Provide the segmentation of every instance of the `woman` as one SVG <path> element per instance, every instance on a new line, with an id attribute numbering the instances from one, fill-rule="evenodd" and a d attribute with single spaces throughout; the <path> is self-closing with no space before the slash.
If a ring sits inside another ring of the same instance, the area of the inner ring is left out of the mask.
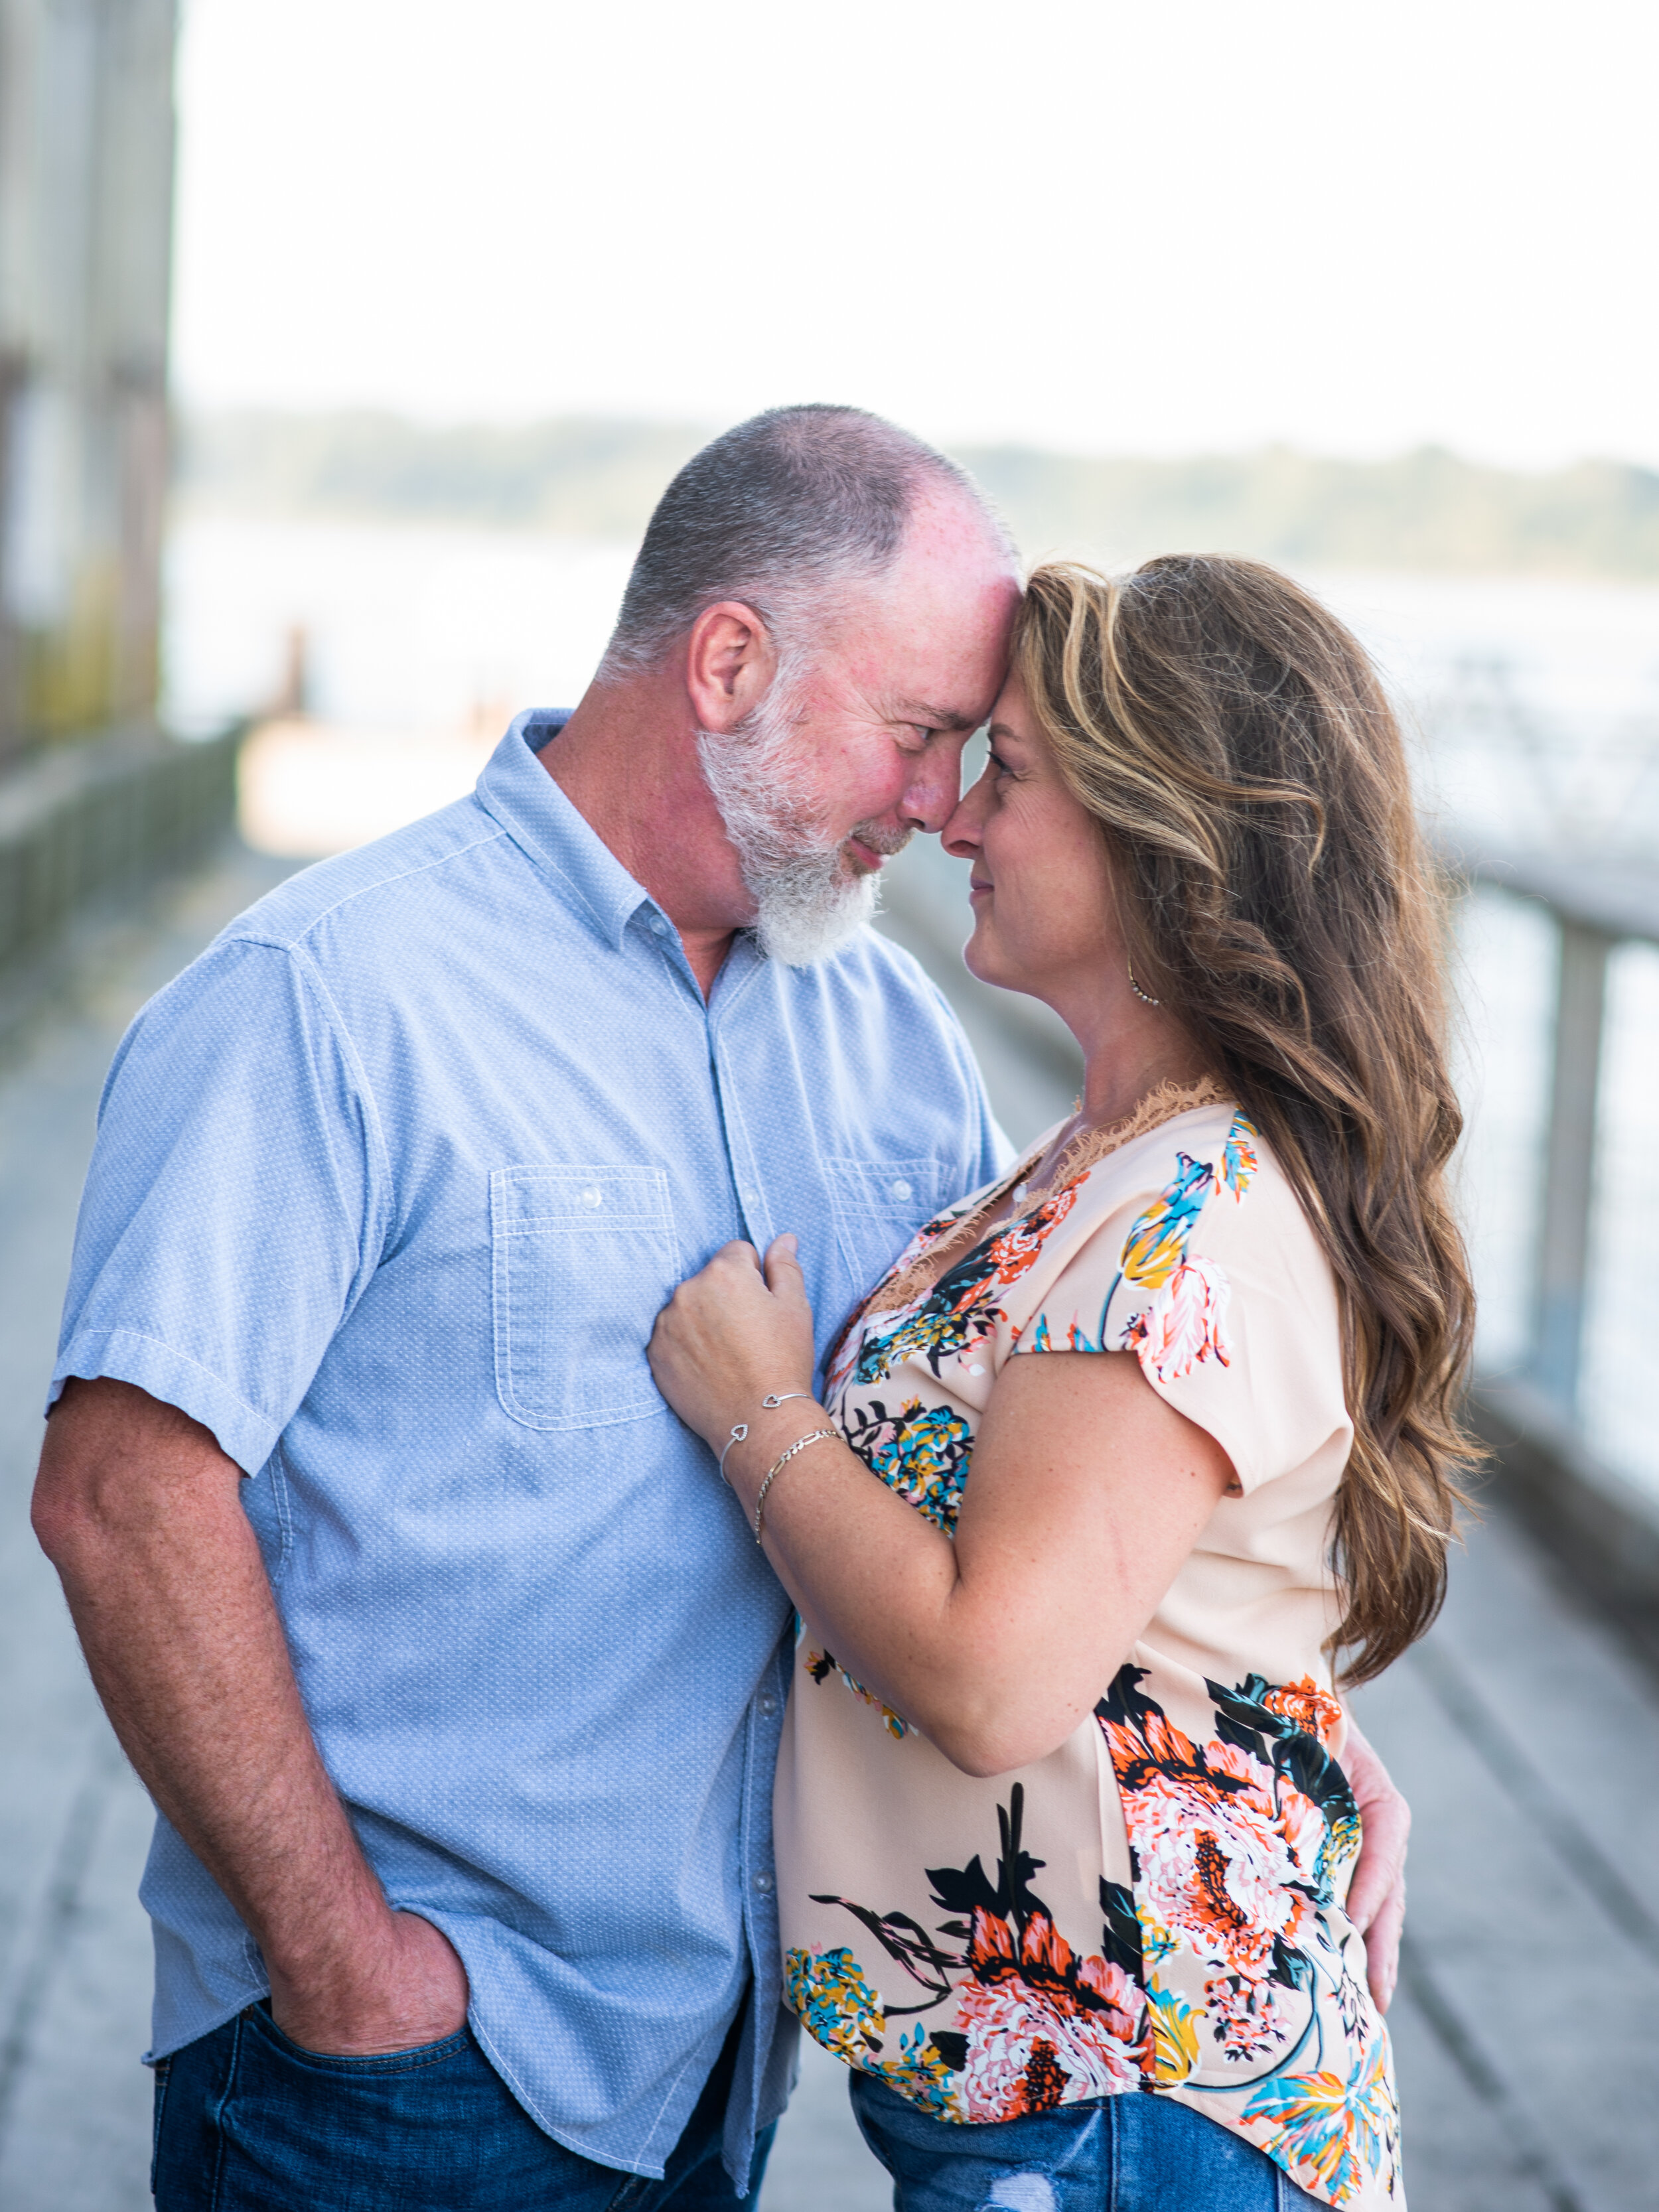
<path id="1" fill-rule="evenodd" d="M 652 1350 L 665 1395 L 714 1449 L 804 1622 L 775 1802 L 789 1999 L 810 2032 L 850 2065 L 859 2119 L 910 2212 L 953 2207 L 1380 2205 L 1401 2202 L 1389 2050 L 1343 1901 L 1359 1840 L 1335 1685 L 1375 1676 L 1433 1620 L 1466 1452 L 1454 1413 L 1471 1327 L 1471 1295 L 1443 1178 L 1460 1121 L 1440 1053 L 1437 932 L 1397 728 L 1362 649 L 1328 612 L 1273 570 L 1236 560 L 1165 558 L 1114 583 L 1068 566 L 1032 577 L 985 772 L 945 832 L 970 868 L 975 974 L 1048 1001 L 1073 1029 L 1087 1063 L 1078 1109 L 1006 1177 L 925 1226 L 844 1330 L 814 1403 L 812 1332 L 792 1243 L 730 1247 L 675 1295 Z"/>

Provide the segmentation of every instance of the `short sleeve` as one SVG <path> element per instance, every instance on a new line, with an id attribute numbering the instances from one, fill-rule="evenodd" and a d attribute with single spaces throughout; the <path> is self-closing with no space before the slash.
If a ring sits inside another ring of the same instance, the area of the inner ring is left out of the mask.
<path id="1" fill-rule="evenodd" d="M 361 1074 L 319 979 L 301 955 L 272 945 L 235 939 L 214 946 L 140 1013 L 119 1048 L 101 1100 L 97 1139 L 80 1214 L 51 1401 L 70 1376 L 125 1380 L 202 1422 L 245 1473 L 258 1472 L 308 1389 L 330 1342 L 374 1269 L 386 1231 L 387 1176 L 379 1131 Z"/>
<path id="2" fill-rule="evenodd" d="M 1081 1243 L 1048 1289 L 1023 1351 L 1134 1350 L 1150 1384 L 1176 1410 L 1211 1434 L 1227 1453 L 1246 1494 L 1333 1452 L 1345 1463 L 1352 1432 L 1345 1395 L 1340 1312 L 1333 1270 L 1294 1193 L 1275 1164 L 1251 1152 L 1249 1174 L 1228 1175 L 1217 1145 L 1164 1158 L 1169 1182 L 1116 1211 Z"/>

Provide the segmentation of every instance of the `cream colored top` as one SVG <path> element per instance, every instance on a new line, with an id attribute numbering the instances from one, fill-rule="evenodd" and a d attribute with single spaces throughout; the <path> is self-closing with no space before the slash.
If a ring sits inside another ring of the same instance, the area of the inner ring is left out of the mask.
<path id="1" fill-rule="evenodd" d="M 1243 1494 L 1224 1498 L 1126 1664 L 1070 1740 L 1041 1762 L 988 1781 L 969 1778 L 841 1669 L 809 1620 L 803 1624 L 775 1793 L 775 1831 L 788 2000 L 820 2043 L 946 2121 L 991 2122 L 1129 2088 L 1173 2095 L 1257 2143 L 1304 2189 L 1336 2206 L 1400 2205 L 1395 2110 L 1387 2035 L 1365 1990 L 1364 1947 L 1342 1911 L 1360 1825 L 1339 1759 L 1346 1725 L 1322 1648 L 1340 1614 L 1329 1561 L 1334 1496 L 1352 1445 L 1333 1272 L 1291 1185 L 1234 1105 L 1204 1090 L 1163 1096 L 1132 1123 L 1066 1158 L 1048 1192 L 1021 1192 L 1020 1171 L 928 1224 L 850 1322 L 831 1360 L 826 1404 L 848 1443 L 878 1476 L 948 1533 L 970 1473 L 974 1430 L 1006 1360 L 1054 1351 L 1135 1350 L 1152 1387 L 1227 1450 Z M 1021 1210 L 974 1237 L 1012 1188 Z"/>

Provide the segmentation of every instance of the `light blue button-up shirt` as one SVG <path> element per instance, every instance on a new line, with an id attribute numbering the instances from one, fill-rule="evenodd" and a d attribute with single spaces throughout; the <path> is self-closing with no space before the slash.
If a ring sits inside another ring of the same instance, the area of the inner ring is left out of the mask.
<path id="1" fill-rule="evenodd" d="M 514 2094 L 549 2135 L 593 2160 L 659 2176 L 752 1980 L 725 2143 L 734 2173 L 786 2096 L 793 2041 L 781 2025 L 769 1804 L 787 1678 L 779 1648 L 789 1607 L 708 1454 L 660 1401 L 644 1358 L 653 1320 L 677 1282 L 728 1240 L 797 1230 L 823 1350 L 850 1305 L 930 1213 L 999 1170 L 1004 1152 L 967 1046 L 942 999 L 904 953 L 871 931 L 812 969 L 772 963 L 740 933 L 706 1006 L 671 923 L 573 808 L 536 757 L 562 716 L 516 721 L 469 799 L 357 853 L 309 869 L 257 904 L 137 1017 L 111 1071 L 80 1224 L 57 1375 L 122 1378 L 204 1422 L 238 1465 L 321 1752 L 390 1900 L 438 1924 L 465 1961 L 475 2033 Z M 206 2033 L 267 1989 L 258 1951 L 215 1882 L 161 1820 L 143 1884 L 158 1947 L 155 2056 Z"/>

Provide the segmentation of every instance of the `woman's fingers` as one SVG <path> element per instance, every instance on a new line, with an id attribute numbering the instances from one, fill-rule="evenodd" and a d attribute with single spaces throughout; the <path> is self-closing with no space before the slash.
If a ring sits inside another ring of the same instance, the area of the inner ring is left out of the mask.
<path id="1" fill-rule="evenodd" d="M 1398 1976 L 1400 1950 L 1406 1911 L 1406 1883 L 1402 1870 L 1369 1924 L 1364 1937 L 1367 1957 L 1367 1980 L 1378 2013 L 1387 2014 Z"/>
<path id="2" fill-rule="evenodd" d="M 720 1248 L 698 1274 L 687 1279 L 688 1284 L 694 1284 L 714 1271 L 730 1267 L 744 1267 L 757 1273 L 762 1271 L 761 1256 L 754 1245 L 744 1240 L 734 1240 Z"/>
<path id="3" fill-rule="evenodd" d="M 784 1232 L 772 1241 L 765 1256 L 763 1272 L 768 1288 L 776 1296 L 790 1303 L 806 1304 L 804 1274 L 798 1256 L 798 1241 L 793 1232 Z"/>
<path id="4" fill-rule="evenodd" d="M 1351 1718 L 1342 1760 L 1362 1820 L 1362 1846 L 1346 1904 L 1348 1916 L 1364 1935 L 1403 1878 L 1411 1822 L 1410 1807 L 1358 1725 Z"/>
<path id="5" fill-rule="evenodd" d="M 726 1312 L 734 1297 L 741 1298 L 747 1293 L 760 1294 L 762 1288 L 762 1261 L 755 1247 L 746 1243 L 734 1242 L 720 1248 L 696 1273 L 681 1281 L 659 1318 L 659 1328 L 665 1320 L 672 1327 L 691 1326 L 705 1317 L 712 1319 Z"/>
<path id="6" fill-rule="evenodd" d="M 726 1440 L 733 1421 L 750 1419 L 769 1394 L 810 1389 L 814 1356 L 812 1315 L 792 1235 L 775 1240 L 763 1261 L 753 1245 L 737 1241 L 722 1247 L 697 1273 L 681 1284 L 658 1317 L 647 1351 L 657 1387 L 677 1413 L 715 1448 Z"/>
<path id="7" fill-rule="evenodd" d="M 1386 2011 L 1397 1978 L 1399 1949 L 1405 1914 L 1405 1866 L 1411 1820 L 1410 1806 L 1394 1784 L 1378 1755 L 1351 1719 L 1342 1760 L 1362 1819 L 1362 1848 L 1349 1890 L 1346 1908 L 1349 1917 L 1365 1941 L 1369 1985 L 1379 2011 Z"/>

